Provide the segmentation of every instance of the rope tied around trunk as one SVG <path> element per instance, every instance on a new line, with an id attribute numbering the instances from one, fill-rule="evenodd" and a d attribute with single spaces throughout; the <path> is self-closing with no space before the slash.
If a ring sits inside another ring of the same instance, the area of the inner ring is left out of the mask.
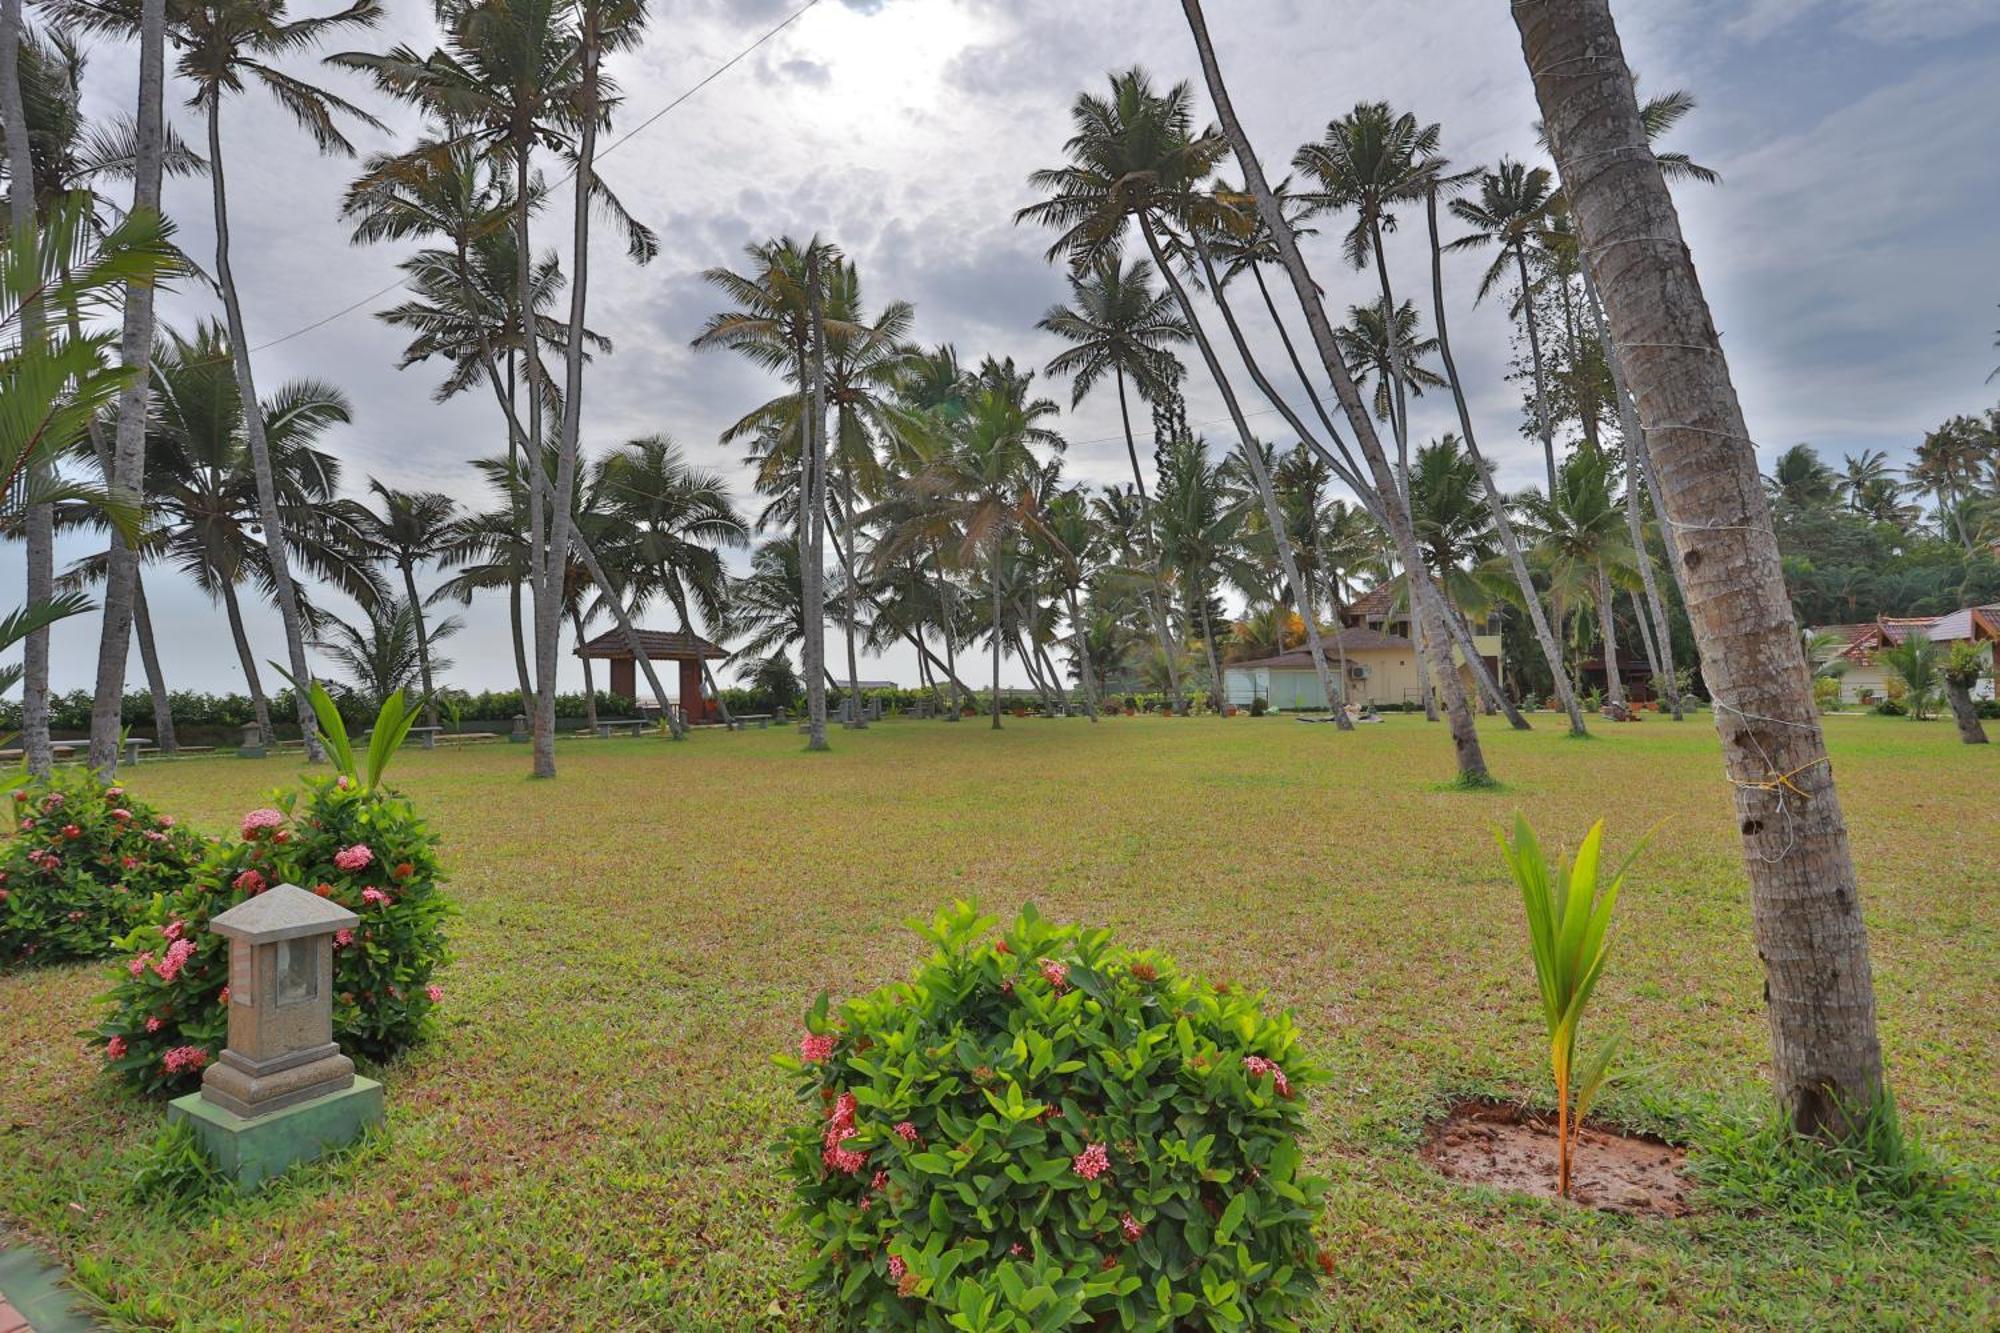
<path id="1" fill-rule="evenodd" d="M 1725 777 L 1737 790 L 1760 791 L 1771 793 L 1785 822 L 1786 838 L 1784 846 L 1773 856 L 1758 850 L 1758 858 L 1769 865 L 1785 861 L 1797 843 L 1796 823 L 1787 793 L 1795 794 L 1802 800 L 1810 800 L 1810 794 L 1798 786 L 1792 779 L 1821 764 L 1830 764 L 1830 757 L 1823 753 L 1805 764 L 1781 773 L 1753 728 L 1744 728 L 1737 739 L 1746 739 L 1755 750 L 1767 776 L 1760 780 L 1741 780 L 1725 773 Z M 1818 728 L 1813 724 L 1751 713 L 1715 697 L 1711 702 L 1716 711 L 1731 713 L 1746 721 L 1761 722 L 1812 732 Z"/>

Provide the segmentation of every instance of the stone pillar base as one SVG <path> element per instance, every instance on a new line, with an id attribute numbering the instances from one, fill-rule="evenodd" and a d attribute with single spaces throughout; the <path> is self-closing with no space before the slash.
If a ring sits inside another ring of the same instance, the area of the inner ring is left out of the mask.
<path id="1" fill-rule="evenodd" d="M 204 1099 L 199 1091 L 177 1098 L 168 1105 L 168 1122 L 189 1122 L 212 1161 L 245 1193 L 252 1193 L 296 1163 L 309 1161 L 358 1140 L 366 1129 L 384 1120 L 384 1096 L 380 1082 L 357 1076 L 348 1088 L 251 1119 L 242 1118 Z"/>
<path id="2" fill-rule="evenodd" d="M 264 746 L 258 745 L 256 746 L 239 746 L 236 752 L 238 758 L 255 759 L 266 758 L 267 752 Z"/>

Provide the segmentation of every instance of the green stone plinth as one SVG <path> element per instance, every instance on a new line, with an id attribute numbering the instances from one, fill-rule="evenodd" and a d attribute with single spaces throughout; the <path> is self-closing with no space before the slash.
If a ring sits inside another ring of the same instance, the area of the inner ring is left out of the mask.
<path id="1" fill-rule="evenodd" d="M 213 1162 L 244 1192 L 252 1192 L 296 1163 L 310 1160 L 356 1141 L 369 1126 L 383 1122 L 384 1096 L 380 1082 L 357 1076 L 350 1088 L 252 1119 L 242 1118 L 204 1100 L 198 1092 L 171 1101 L 167 1118 L 189 1121 Z"/>

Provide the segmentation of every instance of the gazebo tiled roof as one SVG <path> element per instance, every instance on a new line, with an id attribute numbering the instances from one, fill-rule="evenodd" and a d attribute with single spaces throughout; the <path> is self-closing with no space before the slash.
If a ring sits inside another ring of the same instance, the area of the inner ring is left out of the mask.
<path id="1" fill-rule="evenodd" d="M 1336 666 L 1335 655 L 1343 649 L 1349 653 L 1391 650 L 1410 650 L 1413 645 L 1408 638 L 1384 633 L 1370 628 L 1350 627 L 1342 630 L 1337 637 L 1329 630 L 1322 633 L 1322 644 L 1330 666 Z M 1248 669 L 1313 669 L 1313 663 L 1309 647 L 1303 645 L 1273 656 L 1261 659 L 1225 663 L 1225 668 Z"/>
<path id="2" fill-rule="evenodd" d="M 719 659 L 729 656 L 728 650 L 697 635 L 688 633 L 637 629 L 636 634 L 649 659 L 666 661 L 679 660 Z M 579 657 L 617 661 L 635 660 L 627 635 L 620 629 L 611 629 L 576 647 L 573 652 Z"/>

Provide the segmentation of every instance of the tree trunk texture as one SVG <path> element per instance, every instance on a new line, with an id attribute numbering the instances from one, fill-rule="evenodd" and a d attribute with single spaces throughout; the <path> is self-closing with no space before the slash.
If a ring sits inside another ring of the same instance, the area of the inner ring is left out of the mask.
<path id="1" fill-rule="evenodd" d="M 87 763 L 107 781 L 114 777 L 120 753 L 123 696 L 138 578 L 139 555 L 114 527 L 107 550 L 107 569 Z M 139 509 L 143 502 L 145 430 L 154 321 L 154 287 L 150 283 L 126 285 L 120 344 L 121 365 L 137 373 L 120 394 L 115 438 L 104 475 L 111 498 Z M 141 0 L 139 82 L 136 109 L 133 214 L 159 213 L 164 137 L 163 91 L 164 87 L 165 0 Z"/>
<path id="2" fill-rule="evenodd" d="M 859 587 L 855 575 L 853 556 L 855 533 L 853 513 L 853 482 L 850 462 L 844 448 L 840 452 L 841 482 L 841 518 L 843 538 L 838 544 L 844 581 L 842 613 L 848 673 L 849 720 L 845 725 L 850 729 L 865 729 L 867 725 L 861 708 L 855 626 L 855 613 Z"/>
<path id="3" fill-rule="evenodd" d="M 254 655 L 247 637 L 234 585 L 226 582 L 222 584 L 222 595 L 228 622 L 246 681 L 246 688 L 252 700 L 254 715 L 265 747 L 276 747 L 277 740 L 267 700 L 263 690 Z"/>
<path id="4" fill-rule="evenodd" d="M 272 582 L 284 632 L 293 685 L 294 701 L 308 763 L 325 760 L 310 696 L 313 680 L 306 652 L 297 592 L 289 567 L 289 555 L 277 499 L 275 476 L 255 386 L 246 329 L 231 266 L 227 197 L 220 133 L 220 93 L 207 106 L 207 128 L 216 243 L 217 280 L 223 299 L 246 438 L 249 447 Z"/>
<path id="5" fill-rule="evenodd" d="M 1426 210 L 1430 243 L 1435 334 L 1468 454 L 1479 470 L 1490 514 L 1527 612 L 1540 650 L 1551 673 L 1556 696 L 1566 712 L 1572 736 L 1588 735 L 1583 712 L 1507 509 L 1506 498 L 1494 482 L 1491 467 L 1477 444 L 1468 406 L 1450 347 L 1442 285 L 1442 251 L 1438 225 L 1436 187 L 1427 191 Z"/>
<path id="6" fill-rule="evenodd" d="M 1606 0 L 1519 0 L 1512 11 L 1581 243 L 1657 469 L 1664 519 L 1681 533 L 1679 572 L 1706 678 L 1711 688 L 1744 847 L 1758 954 L 1764 962 L 1776 1095 L 1792 1124 L 1803 1133 L 1845 1137 L 1870 1118 L 1884 1090 L 1866 933 L 1855 868 L 1751 440 L 1664 177 L 1647 143 L 1630 76 Z"/>
<path id="7" fill-rule="evenodd" d="M 1518 242 L 1513 246 L 1520 286 L 1522 308 L 1530 346 L 1534 393 L 1539 435 L 1545 452 L 1549 498 L 1552 503 L 1557 496 L 1558 472 L 1546 396 L 1544 364 L 1540 346 L 1538 321 L 1535 313 L 1530 278 L 1526 263 L 1524 246 Z"/>
<path id="8" fill-rule="evenodd" d="M 399 562 L 406 591 L 412 610 L 419 651 L 420 680 L 424 694 L 423 714 L 425 725 L 437 727 L 437 707 L 427 629 L 415 581 L 413 563 Z M 583 641 L 579 632 L 578 643 Z"/>
<path id="9" fill-rule="evenodd" d="M 20 0 L 0 0 L 0 117 L 9 127 L 9 217 L 12 234 L 34 236 L 38 225 L 31 154 L 19 76 L 19 44 L 24 32 Z M 36 778 L 47 778 L 53 766 L 49 710 L 49 626 L 40 626 L 26 635 L 23 647 L 22 741 L 28 771 Z M 48 602 L 54 594 L 53 508 L 47 503 L 29 506 L 26 514 L 25 601 L 31 607 Z M 18 316 L 23 349 L 43 341 L 47 319 L 38 298 L 24 303 Z M 38 448 L 30 455 L 25 472 L 31 478 L 46 474 L 49 463 Z"/>
<path id="10" fill-rule="evenodd" d="M 1945 684 L 1945 692 L 1958 729 L 1961 741 L 1969 745 L 1989 743 L 1968 686 L 1953 683 L 1948 678 Z"/>
<path id="11" fill-rule="evenodd" d="M 1000 694 L 1000 679 L 1002 648 L 1002 596 L 1000 563 L 1001 555 L 999 534 L 996 530 L 990 561 L 989 576 L 991 591 L 992 687 L 991 710 L 991 730 L 1002 730 Z"/>
<path id="12" fill-rule="evenodd" d="M 1079 667 L 1079 691 L 1082 695 L 1087 715 L 1093 724 L 1098 722 L 1097 686 L 1093 676 L 1087 638 L 1074 587 L 1066 586 L 1065 591 Z"/>
<path id="13" fill-rule="evenodd" d="M 598 723 L 595 694 L 594 673 L 591 657 L 586 656 L 581 658 L 584 689 L 585 724 L 588 731 L 594 733 Z M 570 617 L 576 641 L 580 644 L 585 642 L 584 626 L 580 614 L 573 612 Z"/>
<path id="14" fill-rule="evenodd" d="M 1114 366 L 1114 375 L 1128 456 L 1141 506 L 1141 548 L 1148 559 L 1151 588 L 1148 607 L 1168 675 L 1170 692 L 1177 712 L 1186 712 L 1186 702 L 1180 681 L 1177 643 L 1170 631 L 1170 618 L 1166 612 L 1167 599 L 1162 581 L 1151 512 L 1151 504 L 1136 451 L 1136 443 L 1130 416 L 1122 367 Z"/>
<path id="15" fill-rule="evenodd" d="M 178 752 L 178 745 L 171 708 L 171 700 L 158 655 L 141 573 L 135 569 L 134 586 L 134 625 L 151 697 L 156 727 L 156 744 L 163 753 Z"/>
<path id="16" fill-rule="evenodd" d="M 1182 0 L 1217 114 L 1267 227 L 1272 233 L 1326 373 L 1374 479 L 1404 569 L 1421 570 L 1421 559 L 1407 509 L 1399 504 L 1395 479 L 1365 407 L 1342 360 L 1320 295 L 1226 91 L 1198 0 Z M 1446 652 L 1441 664 L 1434 658 L 1431 665 L 1446 696 L 1460 781 L 1470 787 L 1492 783 L 1465 694 Z M 1447 639 L 1441 616 L 1425 601 L 1422 617 L 1429 622 L 1429 640 L 1441 650 Z"/>
<path id="17" fill-rule="evenodd" d="M 821 324 L 820 259 L 817 247 L 808 249 L 806 275 L 810 352 L 807 425 L 801 444 L 807 484 L 800 500 L 804 507 L 801 573 L 804 632 L 802 655 L 808 695 L 809 751 L 827 750 L 826 679 L 824 642 L 823 561 L 825 442 L 824 331 Z"/>
<path id="18" fill-rule="evenodd" d="M 1602 655 L 1605 666 L 1607 702 L 1624 706 L 1626 697 L 1619 666 L 1615 624 L 1615 595 L 1606 566 L 1599 558 L 1596 570 L 1596 598 Z"/>

